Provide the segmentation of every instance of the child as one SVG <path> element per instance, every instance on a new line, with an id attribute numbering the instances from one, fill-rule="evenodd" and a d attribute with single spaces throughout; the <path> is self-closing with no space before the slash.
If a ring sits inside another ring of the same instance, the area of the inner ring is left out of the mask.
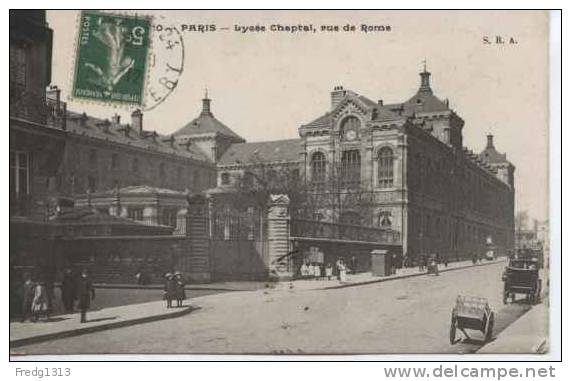
<path id="1" fill-rule="evenodd" d="M 47 320 L 49 318 L 48 311 L 48 301 L 47 288 L 45 282 L 40 282 L 35 286 L 34 291 L 34 295 L 31 308 L 33 317 L 33 322 L 37 322 L 40 316 L 44 315 Z"/>

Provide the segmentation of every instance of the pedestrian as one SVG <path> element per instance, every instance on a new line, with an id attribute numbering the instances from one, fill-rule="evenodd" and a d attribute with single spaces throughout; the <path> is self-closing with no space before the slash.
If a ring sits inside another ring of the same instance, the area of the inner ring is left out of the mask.
<path id="1" fill-rule="evenodd" d="M 185 283 L 181 273 L 177 271 L 174 275 L 175 285 L 176 291 L 175 289 L 175 294 L 177 303 L 177 307 L 182 307 L 184 302 L 182 301 L 186 299 L 185 288 Z"/>
<path id="2" fill-rule="evenodd" d="M 350 260 L 350 268 L 352 272 L 352 273 L 356 273 L 358 268 L 358 262 L 356 257 L 354 256 L 352 256 Z"/>
<path id="3" fill-rule="evenodd" d="M 446 267 L 448 266 L 449 258 L 448 260 L 448 255 L 445 255 L 444 258 L 444 266 Z"/>
<path id="4" fill-rule="evenodd" d="M 299 270 L 299 274 L 301 278 L 305 278 L 306 277 L 308 272 L 307 265 L 303 262 Z"/>
<path id="5" fill-rule="evenodd" d="M 22 314 L 21 321 L 24 322 L 31 313 L 32 303 L 34 299 L 35 289 L 35 284 L 32 279 L 31 274 L 26 272 L 24 275 L 24 282 L 22 288 Z"/>
<path id="6" fill-rule="evenodd" d="M 322 275 L 321 274 L 321 268 L 319 263 L 314 263 L 313 269 L 313 273 L 316 280 L 320 279 Z"/>
<path id="7" fill-rule="evenodd" d="M 343 259 L 341 259 L 338 270 L 339 272 L 339 281 L 342 282 L 346 282 L 347 278 L 347 268 L 345 264 Z"/>
<path id="8" fill-rule="evenodd" d="M 36 284 L 34 288 L 34 294 L 31 307 L 32 314 L 33 318 L 32 322 L 37 322 L 42 315 L 47 319 L 49 318 L 48 307 L 48 291 L 46 285 L 43 281 Z"/>
<path id="9" fill-rule="evenodd" d="M 424 254 L 421 254 L 419 258 L 419 272 L 423 272 L 424 270 L 426 258 Z"/>
<path id="10" fill-rule="evenodd" d="M 174 279 L 173 274 L 169 273 L 168 272 L 165 276 L 164 297 L 167 303 L 167 308 L 172 308 L 172 300 L 175 299 L 176 295 L 176 282 Z"/>
<path id="11" fill-rule="evenodd" d="M 80 323 L 87 323 L 86 314 L 90 307 L 91 301 L 95 299 L 95 291 L 88 273 L 87 269 L 83 269 L 77 286 L 78 291 L 77 296 L 79 300 L 80 318 Z"/>
<path id="12" fill-rule="evenodd" d="M 340 257 L 339 256 L 335 264 L 335 273 L 338 280 L 340 276 L 340 268 L 342 264 L 342 258 Z"/>
<path id="13" fill-rule="evenodd" d="M 61 286 L 61 294 L 62 300 L 64 307 L 65 313 L 73 313 L 74 308 L 74 304 L 76 297 L 76 286 L 74 277 L 71 269 L 65 269 Z"/>
<path id="14" fill-rule="evenodd" d="M 326 276 L 328 280 L 332 280 L 331 279 L 333 275 L 333 267 L 331 263 L 327 263 L 326 267 L 325 268 L 325 276 Z"/>

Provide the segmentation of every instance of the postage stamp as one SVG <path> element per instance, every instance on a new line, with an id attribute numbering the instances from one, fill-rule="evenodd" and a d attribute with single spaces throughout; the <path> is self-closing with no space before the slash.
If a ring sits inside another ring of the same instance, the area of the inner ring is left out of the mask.
<path id="1" fill-rule="evenodd" d="M 72 95 L 75 98 L 108 103 L 131 105 L 143 105 L 146 75 L 150 44 L 151 22 L 151 17 L 105 13 L 96 11 L 81 11 L 80 23 L 78 32 Z"/>

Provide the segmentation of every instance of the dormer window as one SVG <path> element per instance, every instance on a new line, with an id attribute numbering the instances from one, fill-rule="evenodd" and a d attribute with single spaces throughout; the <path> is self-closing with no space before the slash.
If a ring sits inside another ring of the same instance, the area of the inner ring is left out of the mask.
<path id="1" fill-rule="evenodd" d="M 229 185 L 230 181 L 230 177 L 229 173 L 225 172 L 221 174 L 221 184 L 224 185 Z"/>

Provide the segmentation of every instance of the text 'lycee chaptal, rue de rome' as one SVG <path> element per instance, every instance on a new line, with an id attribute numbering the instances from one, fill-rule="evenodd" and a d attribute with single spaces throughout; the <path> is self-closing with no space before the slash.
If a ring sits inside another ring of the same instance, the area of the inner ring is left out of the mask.
<path id="1" fill-rule="evenodd" d="M 186 23 L 178 25 L 178 30 L 182 32 L 198 33 L 225 32 L 231 32 L 245 34 L 274 33 L 308 34 L 317 33 L 374 33 L 391 32 L 393 29 L 392 25 L 386 24 L 367 24 L 363 23 L 357 24 L 318 24 L 320 25 L 301 23 L 282 23 L 262 24 L 258 23 L 252 24 L 232 24 L 234 25 L 203 24 Z M 155 30 L 160 31 L 170 26 L 160 24 L 156 24 Z"/>

